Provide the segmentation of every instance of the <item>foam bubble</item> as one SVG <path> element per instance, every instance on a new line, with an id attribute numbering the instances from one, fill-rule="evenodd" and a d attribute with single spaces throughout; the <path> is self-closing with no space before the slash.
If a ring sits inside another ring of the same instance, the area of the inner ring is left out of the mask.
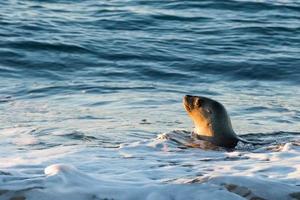
<path id="1" fill-rule="evenodd" d="M 46 167 L 44 171 L 45 175 L 50 176 L 51 176 L 61 173 L 67 173 L 72 171 L 76 171 L 76 168 L 70 165 L 62 164 L 52 164 L 54 165 L 49 165 L 51 166 Z"/>

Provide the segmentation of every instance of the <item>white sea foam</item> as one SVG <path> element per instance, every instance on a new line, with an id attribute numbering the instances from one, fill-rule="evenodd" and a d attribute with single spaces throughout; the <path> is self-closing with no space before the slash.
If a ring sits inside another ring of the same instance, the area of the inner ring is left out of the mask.
<path id="1" fill-rule="evenodd" d="M 299 199 L 300 185 L 300 147 L 297 142 L 289 142 L 285 144 L 273 144 L 266 147 L 258 147 L 252 151 L 241 149 L 229 152 L 222 150 L 206 150 L 194 148 L 184 148 L 170 137 L 175 137 L 179 133 L 181 139 L 185 137 L 183 132 L 175 131 L 165 137 L 124 144 L 117 148 L 104 148 L 86 149 L 82 148 L 77 150 L 60 147 L 62 152 L 52 148 L 35 153 L 29 152 L 20 160 L 13 160 L 7 166 L 2 158 L 0 176 L 0 199 L 23 198 L 35 200 L 42 199 L 75 199 L 145 199 L 149 200 L 168 199 L 253 199 Z M 58 164 L 60 162 L 69 164 Z"/>

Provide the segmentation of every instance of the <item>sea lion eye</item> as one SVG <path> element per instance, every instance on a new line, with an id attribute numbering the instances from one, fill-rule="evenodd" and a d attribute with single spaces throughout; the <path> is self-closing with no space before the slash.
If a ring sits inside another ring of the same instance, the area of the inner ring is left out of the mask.
<path id="1" fill-rule="evenodd" d="M 197 105 L 199 107 L 203 106 L 202 105 L 202 101 L 198 98 L 197 100 L 196 98 L 195 105 Z"/>

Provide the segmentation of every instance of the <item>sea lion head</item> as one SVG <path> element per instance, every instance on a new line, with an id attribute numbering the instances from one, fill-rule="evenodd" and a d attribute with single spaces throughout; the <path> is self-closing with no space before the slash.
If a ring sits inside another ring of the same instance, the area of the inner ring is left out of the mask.
<path id="1" fill-rule="evenodd" d="M 236 137 L 232 127 L 230 119 L 224 106 L 220 103 L 212 99 L 206 97 L 185 95 L 183 99 L 183 104 L 188 114 L 194 122 L 196 134 L 202 136 L 208 137 L 212 137 L 213 141 L 220 142 L 227 141 L 231 139 L 235 139 Z"/>

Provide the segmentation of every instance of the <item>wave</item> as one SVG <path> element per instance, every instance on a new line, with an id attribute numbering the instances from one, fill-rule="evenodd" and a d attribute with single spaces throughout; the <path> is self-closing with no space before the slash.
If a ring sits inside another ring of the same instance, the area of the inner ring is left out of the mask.
<path id="1" fill-rule="evenodd" d="M 296 1 L 291 0 L 283 2 L 277 1 L 259 1 L 259 2 L 251 0 L 237 0 L 219 1 L 215 1 L 207 0 L 199 2 L 196 2 L 192 0 L 188 0 L 183 3 L 181 2 L 172 2 L 166 5 L 166 8 L 178 9 L 199 8 L 226 10 L 240 10 L 252 12 L 253 11 L 259 12 L 260 11 L 268 11 L 278 9 L 288 9 L 296 11 L 299 7 L 299 3 Z M 151 5 L 151 1 L 147 3 Z"/>
<path id="2" fill-rule="evenodd" d="M 283 3 L 276 1 L 238 1 L 232 0 L 224 2 L 204 1 L 166 2 L 162 4 L 158 1 L 97 2 L 93 1 L 75 2 L 50 0 L 40 4 L 36 1 L 18 4 L 2 2 L 0 23 L 3 27 L 0 32 L 0 67 L 15 69 L 11 71 L 0 70 L 0 77 L 9 76 L 13 77 L 36 78 L 41 77 L 54 80 L 69 80 L 78 77 L 97 77 L 104 79 L 109 77 L 127 80 L 141 80 L 183 83 L 190 79 L 200 82 L 207 76 L 207 82 L 211 81 L 212 75 L 214 80 L 246 80 L 283 81 L 294 84 L 299 84 L 300 77 L 298 52 L 298 48 L 300 30 L 297 24 L 299 17 L 296 12 L 300 5 L 294 1 L 287 1 Z M 34 12 L 25 21 L 19 16 L 12 17 L 11 13 L 20 8 Z M 64 6 L 57 10 L 59 4 Z M 285 10 L 284 14 L 280 10 Z"/>
<path id="3" fill-rule="evenodd" d="M 63 43 L 56 43 L 50 42 L 52 43 L 47 42 L 37 41 L 21 41 L 17 42 L 10 42 L 3 45 L 12 48 L 20 49 L 24 50 L 45 51 L 59 51 L 67 53 L 90 53 L 90 51 L 88 49 L 81 46 L 80 45 Z"/>
<path id="4" fill-rule="evenodd" d="M 38 199 L 42 196 L 46 199 L 159 199 L 197 199 L 202 198 L 219 199 L 221 195 L 226 199 L 254 198 L 259 199 L 291 199 L 299 195 L 299 176 L 297 164 L 300 149 L 298 144 L 287 141 L 284 145 L 271 148 L 262 148 L 258 151 L 244 148 L 233 151 L 216 151 L 191 148 L 180 148 L 179 144 L 168 138 L 159 136 L 159 138 L 120 144 L 118 148 L 110 149 L 97 147 L 97 151 L 90 149 L 78 149 L 69 156 L 69 164 L 57 163 L 49 164 L 49 160 L 44 164 L 19 165 L 9 168 L 1 169 L 0 174 L 1 199 L 24 198 L 33 200 Z M 67 137 L 73 140 L 85 140 L 82 133 L 73 132 L 69 134 L 57 133 L 56 136 Z M 277 132 L 270 135 L 283 136 L 300 136 L 299 133 L 281 133 Z M 183 135 L 188 135 L 187 131 L 173 131 L 171 137 Z M 89 157 L 89 161 L 83 160 L 76 160 L 80 154 Z M 6 135 L 13 132 L 6 131 Z M 53 153 L 58 153 L 56 149 Z M 24 132 L 30 132 L 20 129 Z M 253 136 L 248 134 L 249 138 Z M 94 140 L 96 138 L 88 138 Z"/>

